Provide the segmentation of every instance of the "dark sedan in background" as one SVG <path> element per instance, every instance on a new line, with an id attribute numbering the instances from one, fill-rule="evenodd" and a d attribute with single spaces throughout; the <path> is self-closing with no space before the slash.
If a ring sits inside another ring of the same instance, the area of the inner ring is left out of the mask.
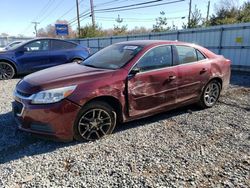
<path id="1" fill-rule="evenodd" d="M 0 52 L 0 79 L 10 79 L 19 74 L 25 74 L 33 72 L 50 67 L 76 61 L 80 61 L 85 59 L 90 55 L 89 49 L 78 44 L 73 42 L 58 39 L 46 38 L 39 38 L 20 43 L 15 46 L 4 52 Z"/>

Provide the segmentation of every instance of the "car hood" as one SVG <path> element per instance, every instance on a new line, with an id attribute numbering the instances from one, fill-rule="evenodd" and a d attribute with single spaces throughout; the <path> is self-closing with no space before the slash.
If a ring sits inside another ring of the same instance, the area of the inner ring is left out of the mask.
<path id="1" fill-rule="evenodd" d="M 5 56 L 6 55 L 13 54 L 13 51 L 7 50 L 2 49 L 1 51 L 0 49 L 0 57 L 1 55 Z"/>
<path id="2" fill-rule="evenodd" d="M 24 77 L 17 85 L 17 90 L 22 93 L 27 94 L 33 94 L 42 90 L 44 90 L 62 87 L 73 85 L 77 85 L 82 84 L 85 82 L 89 82 L 106 78 L 107 77 L 111 77 L 114 70 L 111 70 L 95 68 L 89 67 L 75 63 L 68 63 L 70 64 L 62 65 L 42 70 Z"/>

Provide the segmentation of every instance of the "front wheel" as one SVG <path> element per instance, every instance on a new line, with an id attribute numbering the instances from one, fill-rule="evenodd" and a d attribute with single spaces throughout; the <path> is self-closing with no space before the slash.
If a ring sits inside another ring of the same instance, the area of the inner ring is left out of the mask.
<path id="1" fill-rule="evenodd" d="M 0 80 L 12 79 L 13 78 L 15 74 L 15 70 L 13 66 L 8 63 L 4 62 L 0 62 Z"/>
<path id="2" fill-rule="evenodd" d="M 200 101 L 199 103 L 201 107 L 205 108 L 209 108 L 215 105 L 217 101 L 219 98 L 221 89 L 221 85 L 218 81 L 214 80 L 210 81 L 205 87 L 201 96 Z"/>
<path id="3" fill-rule="evenodd" d="M 80 112 L 75 122 L 74 129 L 74 138 L 79 141 L 91 141 L 99 139 L 104 136 L 112 133 L 114 128 L 116 124 L 116 114 L 112 107 L 106 103 L 105 102 L 97 101 L 98 102 L 93 102 L 86 105 Z"/>

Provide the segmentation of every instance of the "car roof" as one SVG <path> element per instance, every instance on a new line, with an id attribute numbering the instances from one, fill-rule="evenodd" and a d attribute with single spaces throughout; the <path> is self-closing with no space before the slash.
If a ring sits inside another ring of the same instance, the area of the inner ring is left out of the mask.
<path id="1" fill-rule="evenodd" d="M 176 41 L 164 40 L 135 40 L 133 41 L 128 41 L 117 43 L 118 44 L 132 45 L 146 47 L 151 47 L 161 45 L 165 45 L 163 44 L 170 45 L 182 45 L 192 47 L 201 51 L 207 55 L 205 56 L 212 57 L 217 56 L 213 52 L 199 45 L 192 43 L 183 42 L 175 40 Z"/>
<path id="2" fill-rule="evenodd" d="M 191 46 L 192 44 L 184 42 L 182 42 L 175 40 L 177 41 L 163 40 L 135 40 L 133 41 L 128 41 L 117 43 L 120 44 L 132 45 L 147 46 L 153 45 L 164 44 L 178 44 L 187 45 Z"/>
<path id="3" fill-rule="evenodd" d="M 71 41 L 61 39 L 48 37 L 36 37 L 36 38 L 25 41 L 28 42 L 26 43 L 38 40 L 58 40 L 67 42 L 72 43 L 78 45 L 80 45 L 78 43 Z"/>

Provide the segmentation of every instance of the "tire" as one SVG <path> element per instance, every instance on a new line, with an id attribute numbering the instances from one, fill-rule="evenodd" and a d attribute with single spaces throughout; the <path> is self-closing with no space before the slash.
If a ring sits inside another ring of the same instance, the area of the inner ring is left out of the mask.
<path id="1" fill-rule="evenodd" d="M 79 58 L 75 58 L 77 59 L 73 59 L 72 62 L 81 63 L 83 60 Z"/>
<path id="2" fill-rule="evenodd" d="M 219 98 L 221 90 L 221 84 L 216 80 L 211 80 L 204 88 L 202 94 L 200 98 L 199 105 L 203 108 L 210 108 L 215 105 Z"/>
<path id="3" fill-rule="evenodd" d="M 104 136 L 112 133 L 116 125 L 117 117 L 116 119 L 116 114 L 114 110 L 111 106 L 104 102 L 100 101 L 96 101 L 88 104 L 81 109 L 76 119 L 74 126 L 74 139 L 78 140 L 79 141 L 93 141 L 101 138 Z"/>
<path id="4" fill-rule="evenodd" d="M 0 80 L 4 80 L 11 79 L 13 78 L 15 74 L 15 70 L 13 66 L 10 64 L 6 62 L 0 62 Z"/>

